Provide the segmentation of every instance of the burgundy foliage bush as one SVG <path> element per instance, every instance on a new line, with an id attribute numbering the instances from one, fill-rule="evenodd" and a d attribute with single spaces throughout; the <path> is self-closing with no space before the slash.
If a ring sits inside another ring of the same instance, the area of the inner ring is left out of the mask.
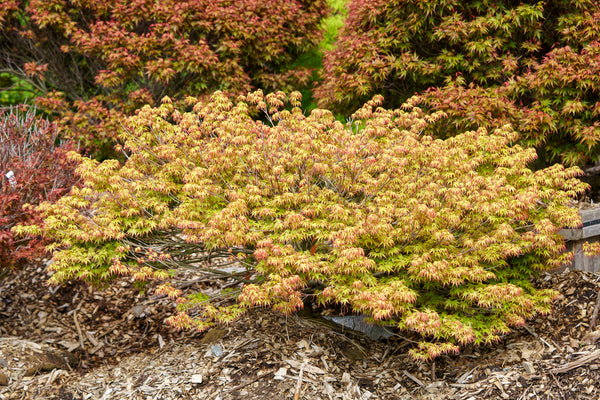
<path id="1" fill-rule="evenodd" d="M 73 173 L 73 164 L 66 159 L 66 152 L 73 147 L 64 143 L 56 147 L 58 131 L 56 125 L 35 116 L 35 109 L 12 108 L 8 109 L 0 109 L 0 172 L 2 173 L 0 191 L 0 269 L 18 264 L 24 259 L 42 255 L 44 242 L 38 238 L 16 238 L 10 228 L 21 223 L 35 223 L 41 221 L 40 214 L 32 207 L 44 201 L 54 201 L 67 192 L 79 180 Z M 23 206 L 30 203 L 31 207 Z"/>
<path id="2" fill-rule="evenodd" d="M 36 103 L 45 110 L 58 113 L 58 124 L 89 148 L 109 150 L 126 115 L 146 104 L 156 104 L 164 95 L 178 101 L 185 95 L 200 97 L 217 89 L 232 95 L 244 94 L 253 87 L 268 90 L 296 87 L 308 83 L 312 72 L 305 68 L 291 66 L 297 57 L 316 46 L 321 37 L 320 23 L 327 11 L 326 0 L 160 0 L 102 0 L 98 1 L 40 0 L 24 1 L 0 0 L 0 67 L 32 83 L 43 95 Z"/>

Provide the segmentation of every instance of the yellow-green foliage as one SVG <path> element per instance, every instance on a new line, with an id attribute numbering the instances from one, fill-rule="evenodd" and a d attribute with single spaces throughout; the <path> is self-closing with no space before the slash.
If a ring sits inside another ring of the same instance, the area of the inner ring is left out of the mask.
<path id="1" fill-rule="evenodd" d="M 356 112 L 347 126 L 335 120 L 331 112 L 318 109 L 305 116 L 299 108 L 300 94 L 294 91 L 288 98 L 281 92 L 264 96 L 259 90 L 233 103 L 218 92 L 206 103 L 189 99 L 191 112 L 178 111 L 168 98 L 157 108 L 144 107 L 127 122 L 122 138 L 128 159 L 123 165 L 111 160 L 100 163 L 75 154 L 85 185 L 55 203 L 40 206 L 46 223 L 38 228 L 24 227 L 21 232 L 38 231 L 55 240 L 52 281 L 57 282 L 79 277 L 95 282 L 123 274 L 137 279 L 166 281 L 157 291 L 179 299 L 179 313 L 168 321 L 175 326 L 205 328 L 216 322 L 228 322 L 249 306 L 268 306 L 287 313 L 300 309 L 307 295 L 324 304 L 339 303 L 354 311 L 423 335 L 423 341 L 410 352 L 416 358 L 429 359 L 444 353 L 458 351 L 460 344 L 493 342 L 530 316 L 548 311 L 555 292 L 535 289 L 527 281 L 534 272 L 558 266 L 570 255 L 561 253 L 565 245 L 558 229 L 581 224 L 577 212 L 566 204 L 586 187 L 576 179 L 579 169 L 556 166 L 535 172 L 526 167 L 535 157 L 535 150 L 510 145 L 517 135 L 507 126 L 490 133 L 482 129 L 441 140 L 421 134 L 426 126 L 445 117 L 442 113 L 426 114 L 409 103 L 397 110 L 378 109 L 381 99 L 376 97 Z M 204 295 L 181 298 L 181 292 L 169 286 L 169 272 L 186 263 L 177 253 L 185 247 L 234 257 L 247 267 L 249 277 L 234 307 L 218 308 Z M 266 124 L 255 119 L 257 109 L 265 111 Z"/>

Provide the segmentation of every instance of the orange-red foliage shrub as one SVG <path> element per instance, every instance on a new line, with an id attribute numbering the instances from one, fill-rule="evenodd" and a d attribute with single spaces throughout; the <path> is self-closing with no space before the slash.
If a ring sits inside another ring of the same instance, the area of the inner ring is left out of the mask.
<path id="1" fill-rule="evenodd" d="M 596 161 L 600 155 L 600 101 L 600 14 L 596 0 L 500 1 L 458 0 L 350 0 L 349 15 L 336 47 L 325 54 L 322 82 L 315 92 L 321 106 L 347 113 L 375 94 L 384 94 L 387 107 L 397 107 L 408 98 L 429 88 L 439 88 L 422 95 L 426 103 L 433 109 L 447 112 L 454 130 L 443 127 L 434 132 L 445 136 L 480 127 L 498 128 L 508 121 L 521 136 L 523 144 L 538 146 L 541 164 L 549 165 L 556 160 L 572 166 Z"/>
<path id="2" fill-rule="evenodd" d="M 36 101 L 39 107 L 58 114 L 57 123 L 86 146 L 108 152 L 125 116 L 145 104 L 154 104 L 165 95 L 180 101 L 182 94 L 197 96 L 217 90 L 232 94 L 246 93 L 250 88 L 279 89 L 301 86 L 309 81 L 312 72 L 304 68 L 290 66 L 296 57 L 314 47 L 321 38 L 320 22 L 327 11 L 326 0 L 160 0 L 101 0 L 97 1 L 43 0 L 20 1 L 14 0 L 0 0 L 0 67 L 34 84 L 44 95 Z"/>

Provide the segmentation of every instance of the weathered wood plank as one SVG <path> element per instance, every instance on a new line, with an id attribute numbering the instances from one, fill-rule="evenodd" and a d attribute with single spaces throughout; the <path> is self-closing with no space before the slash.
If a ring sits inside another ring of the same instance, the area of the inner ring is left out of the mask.
<path id="1" fill-rule="evenodd" d="M 583 223 L 600 219 L 600 208 L 593 208 L 595 209 L 581 210 L 580 211 L 580 215 Z"/>
<path id="2" fill-rule="evenodd" d="M 566 239 L 564 240 L 578 240 L 582 239 L 583 233 L 583 229 L 563 229 L 558 232 Z"/>

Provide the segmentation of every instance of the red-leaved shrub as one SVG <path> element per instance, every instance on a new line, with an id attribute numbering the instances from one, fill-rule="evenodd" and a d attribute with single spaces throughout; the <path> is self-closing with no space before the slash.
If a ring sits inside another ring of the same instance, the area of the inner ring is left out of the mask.
<path id="1" fill-rule="evenodd" d="M 34 109 L 14 108 L 0 109 L 0 171 L 1 175 L 0 198 L 0 268 L 16 265 L 24 259 L 41 255 L 44 250 L 43 241 L 36 237 L 16 238 L 11 229 L 14 225 L 26 223 L 40 223 L 41 217 L 34 207 L 44 201 L 55 201 L 69 190 L 78 180 L 73 171 L 73 163 L 67 160 L 66 152 L 73 147 L 65 144 L 56 146 L 58 139 L 56 125 L 36 116 Z M 22 207 L 27 204 L 33 205 L 30 207 Z"/>
<path id="2" fill-rule="evenodd" d="M 339 112 L 348 113 L 375 94 L 383 94 L 387 107 L 397 107 L 408 98 L 429 88 L 438 88 L 423 95 L 426 104 L 434 110 L 447 112 L 450 118 L 447 122 L 456 129 L 439 128 L 443 137 L 480 127 L 498 128 L 508 121 L 521 136 L 521 144 L 537 146 L 541 166 L 560 161 L 567 165 L 581 165 L 596 161 L 600 155 L 600 101 L 600 13 L 596 0 L 529 0 L 521 1 L 501 0 L 490 2 L 474 0 L 350 0 L 349 16 L 335 48 L 325 53 L 323 64 L 322 81 L 315 92 L 320 105 Z"/>
<path id="3" fill-rule="evenodd" d="M 432 126 L 431 133 L 445 137 L 461 131 L 483 127 L 495 129 L 509 122 L 520 134 L 520 144 L 537 147 L 541 165 L 549 165 L 554 162 L 561 162 L 566 165 L 584 165 L 597 162 L 600 155 L 600 42 L 594 41 L 577 51 L 568 46 L 554 49 L 540 62 L 535 64 L 531 70 L 507 81 L 503 86 L 486 88 L 482 86 L 453 83 L 439 88 L 433 88 L 421 94 L 422 105 L 446 112 L 450 117 L 443 126 Z"/>
<path id="4" fill-rule="evenodd" d="M 57 123 L 86 147 L 100 148 L 109 153 L 111 139 L 115 138 L 125 116 L 145 104 L 154 104 L 165 95 L 180 101 L 182 94 L 198 96 L 217 90 L 230 94 L 243 94 L 253 87 L 268 90 L 297 87 L 307 83 L 312 75 L 309 69 L 291 66 L 297 57 L 316 46 L 321 37 L 320 23 L 327 11 L 326 0 L 160 0 L 84 0 L 75 2 L 68 0 L 34 0 L 28 1 L 0 0 L 0 67 L 32 83 L 43 95 L 37 102 L 38 106 L 58 114 Z"/>

